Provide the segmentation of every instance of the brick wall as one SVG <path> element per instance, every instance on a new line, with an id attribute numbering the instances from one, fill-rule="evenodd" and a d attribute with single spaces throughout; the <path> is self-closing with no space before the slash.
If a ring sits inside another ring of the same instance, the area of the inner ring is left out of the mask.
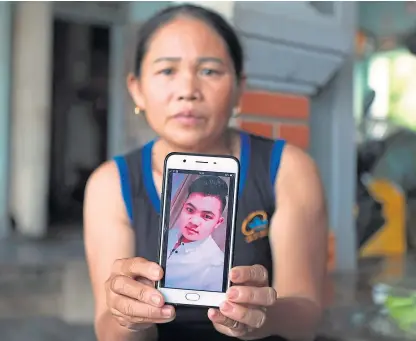
<path id="1" fill-rule="evenodd" d="M 310 104 L 308 98 L 301 96 L 292 95 L 262 91 L 248 91 L 243 95 L 241 107 L 241 114 L 237 120 L 237 126 L 246 131 L 259 135 L 274 138 L 281 138 L 286 140 L 290 143 L 305 149 L 309 147 L 310 138 L 309 121 Z M 330 232 L 328 238 L 328 271 L 331 272 L 335 269 L 336 261 L 336 242 L 334 233 Z M 332 285 L 329 281 L 326 301 L 330 302 L 332 299 Z"/>
<path id="2" fill-rule="evenodd" d="M 241 114 L 238 120 L 237 125 L 242 129 L 249 132 L 260 135 L 273 138 L 281 138 L 286 140 L 290 143 L 305 149 L 309 147 L 309 128 L 308 123 L 310 106 L 308 98 L 301 96 L 291 95 L 261 91 L 248 91 L 243 95 L 241 107 Z"/>

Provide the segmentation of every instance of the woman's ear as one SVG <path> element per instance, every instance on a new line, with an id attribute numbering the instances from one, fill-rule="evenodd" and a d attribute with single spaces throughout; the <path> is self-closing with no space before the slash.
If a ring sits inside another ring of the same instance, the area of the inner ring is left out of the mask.
<path id="1" fill-rule="evenodd" d="M 141 110 L 145 110 L 144 104 L 144 100 L 141 88 L 140 80 L 132 73 L 130 73 L 127 77 L 126 82 L 127 88 L 136 106 L 140 108 Z"/>

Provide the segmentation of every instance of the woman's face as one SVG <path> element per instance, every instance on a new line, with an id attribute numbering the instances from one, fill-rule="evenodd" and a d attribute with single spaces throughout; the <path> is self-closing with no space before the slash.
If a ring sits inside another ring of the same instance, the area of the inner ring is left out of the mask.
<path id="1" fill-rule="evenodd" d="M 218 138 L 227 126 L 233 107 L 238 105 L 240 91 L 238 87 L 233 64 L 224 41 L 211 27 L 199 20 L 184 17 L 176 19 L 162 27 L 153 35 L 142 63 L 140 79 L 130 77 L 128 83 L 130 92 L 137 106 L 146 111 L 146 119 L 153 130 L 161 137 L 177 146 L 185 148 L 194 148 Z"/>

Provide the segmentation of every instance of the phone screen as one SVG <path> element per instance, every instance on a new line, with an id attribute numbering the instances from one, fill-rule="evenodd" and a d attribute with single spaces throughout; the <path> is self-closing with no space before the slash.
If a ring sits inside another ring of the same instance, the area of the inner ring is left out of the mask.
<path id="1" fill-rule="evenodd" d="M 160 284 L 164 288 L 214 292 L 225 292 L 227 288 L 229 265 L 230 267 L 231 231 L 235 197 L 236 173 L 224 173 L 169 169 L 164 201 L 166 214 L 163 224 L 164 237 L 163 239 L 161 264 L 165 272 Z"/>

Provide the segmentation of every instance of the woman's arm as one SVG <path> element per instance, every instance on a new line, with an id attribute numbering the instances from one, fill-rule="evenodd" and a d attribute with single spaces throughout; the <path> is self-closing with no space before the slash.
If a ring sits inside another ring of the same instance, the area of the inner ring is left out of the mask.
<path id="1" fill-rule="evenodd" d="M 143 331 L 135 332 L 120 326 L 108 310 L 106 299 L 105 283 L 110 276 L 113 263 L 118 259 L 131 258 L 135 256 L 134 233 L 130 226 L 120 189 L 120 180 L 117 168 L 114 162 L 107 162 L 101 166 L 93 173 L 88 182 L 86 188 L 84 210 L 84 236 L 87 259 L 95 301 L 95 328 L 98 341 L 122 341 L 157 340 L 157 331 L 155 326 Z"/>
<path id="2" fill-rule="evenodd" d="M 276 209 L 271 221 L 269 236 L 273 260 L 273 288 L 269 288 L 269 274 L 263 266 L 257 265 L 234 267 L 229 276 L 234 285 L 227 291 L 227 300 L 218 310 L 210 308 L 208 315 L 217 330 L 224 334 L 246 340 L 260 339 L 273 335 L 280 336 L 289 340 L 313 340 L 322 313 L 324 282 L 326 273 L 327 239 L 327 215 L 322 185 L 315 164 L 303 151 L 288 145 L 284 151 L 276 185 Z"/>
<path id="3" fill-rule="evenodd" d="M 278 298 L 276 304 L 268 310 L 265 328 L 269 330 L 266 334 L 278 335 L 293 340 L 312 340 L 321 317 L 323 306 L 323 293 L 326 274 L 328 228 L 327 214 L 323 188 L 317 167 L 311 158 L 303 151 L 293 146 L 288 145 L 284 151 L 279 172 L 275 186 L 276 198 L 276 211 L 271 221 L 270 232 L 270 240 L 273 258 L 274 281 L 273 286 L 277 292 Z"/>

